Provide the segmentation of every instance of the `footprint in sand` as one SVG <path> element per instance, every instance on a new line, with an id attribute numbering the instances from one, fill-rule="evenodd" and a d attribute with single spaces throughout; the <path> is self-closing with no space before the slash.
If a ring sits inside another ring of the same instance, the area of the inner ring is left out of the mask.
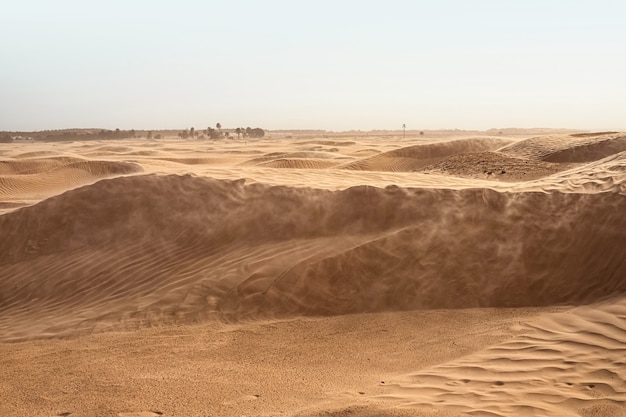
<path id="1" fill-rule="evenodd" d="M 141 411 L 137 412 L 126 412 L 118 413 L 118 417 L 158 417 L 163 415 L 165 413 L 158 411 Z"/>

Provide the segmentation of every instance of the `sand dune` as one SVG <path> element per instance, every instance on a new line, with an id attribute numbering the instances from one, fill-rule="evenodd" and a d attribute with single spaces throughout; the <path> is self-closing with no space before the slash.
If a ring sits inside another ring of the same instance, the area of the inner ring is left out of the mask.
<path id="1" fill-rule="evenodd" d="M 613 192 L 626 195 L 626 151 L 624 151 L 593 162 L 576 165 L 565 170 L 533 181 L 515 184 L 510 188 L 520 190 L 537 190 L 545 192 L 561 191 L 561 192 L 584 193 Z"/>
<path id="2" fill-rule="evenodd" d="M 381 189 L 363 186 L 337 191 L 276 187 L 187 176 L 135 176 L 106 180 L 50 198 L 38 205 L 0 216 L 0 233 L 6 237 L 0 245 L 2 315 L 0 333 L 8 334 L 22 316 L 25 306 L 36 297 L 38 314 L 46 317 L 48 336 L 75 327 L 77 317 L 90 324 L 101 314 L 126 321 L 194 321 L 206 316 L 230 319 L 344 314 L 425 308 L 513 307 L 592 302 L 626 290 L 626 225 L 624 196 L 615 193 L 589 194 L 502 193 L 489 190 L 428 190 L 395 188 Z M 129 274 L 135 278 L 132 283 L 125 282 Z M 133 317 L 125 317 L 131 305 Z M 24 319 L 32 320 L 32 309 Z"/>
<path id="3" fill-rule="evenodd" d="M 48 150 L 41 150 L 37 151 L 32 151 L 20 153 L 15 155 L 14 158 L 18 159 L 25 158 L 32 158 L 51 157 L 60 156 L 59 152 Z"/>
<path id="4" fill-rule="evenodd" d="M 531 138 L 506 146 L 493 152 L 464 152 L 448 157 L 437 163 L 424 167 L 420 172 L 443 174 L 469 178 L 487 178 L 492 180 L 517 182 L 524 181 L 530 181 L 549 176 L 578 167 L 582 164 L 601 160 L 607 157 L 614 157 L 626 150 L 626 136 L 616 132 L 597 134 L 578 134 Z"/>
<path id="5" fill-rule="evenodd" d="M 94 160 L 90 161 L 67 157 L 45 159 L 8 161 L 0 161 L 0 197 L 14 199 L 33 195 L 43 197 L 78 186 L 94 182 L 98 179 L 141 172 L 141 166 L 130 162 L 100 161 Z"/>
<path id="6" fill-rule="evenodd" d="M 498 151 L 514 156 L 543 160 L 551 162 L 591 162 L 619 152 L 626 151 L 626 135 L 618 132 L 609 132 L 596 135 L 588 134 L 561 135 L 543 136 L 528 139 L 503 147 Z"/>
<path id="7" fill-rule="evenodd" d="M 626 300 L 626 134 L 615 132 L 530 137 L 445 138 L 439 143 L 422 137 L 399 142 L 389 138 L 363 137 L 348 141 L 329 138 L 294 141 L 280 137 L 247 141 L 134 140 L 89 142 L 0 144 L 0 415 L 137 416 L 141 415 L 300 416 L 621 416 L 626 414 Z"/>
<path id="8" fill-rule="evenodd" d="M 553 163 L 530 159 L 511 157 L 506 154 L 497 152 L 481 152 L 477 153 L 464 153 L 452 156 L 436 164 L 425 167 L 419 172 L 424 172 L 451 175 L 458 177 L 496 179 L 502 181 L 528 181 L 545 177 L 572 168 L 573 164 Z"/>
<path id="9" fill-rule="evenodd" d="M 312 140 L 310 141 L 303 141 L 297 142 L 299 145 L 310 144 L 328 146 L 347 146 L 354 145 L 357 143 L 353 141 L 347 141 L 325 140 Z"/>
<path id="10" fill-rule="evenodd" d="M 626 136 L 619 136 L 615 138 L 603 138 L 601 140 L 567 148 L 554 153 L 545 158 L 546 161 L 559 163 L 568 162 L 588 162 L 595 161 L 622 151 L 626 151 Z"/>
<path id="11" fill-rule="evenodd" d="M 274 161 L 293 160 L 299 159 L 304 160 L 330 160 L 337 159 L 338 155 L 334 153 L 318 151 L 301 151 L 297 152 L 272 152 L 259 157 L 254 158 L 244 162 L 243 165 L 254 165 L 261 164 L 265 165 Z"/>
<path id="12" fill-rule="evenodd" d="M 344 165 L 342 168 L 354 170 L 397 171 L 404 172 L 416 170 L 438 162 L 450 156 L 458 154 L 473 152 L 477 152 L 499 148 L 511 141 L 498 138 L 471 138 L 428 144 L 422 144 L 400 148 Z"/>
<path id="13" fill-rule="evenodd" d="M 162 157 L 157 159 L 188 165 L 195 165 L 206 164 L 210 165 L 217 164 L 227 164 L 232 163 L 232 159 L 226 158 L 170 158 Z"/>
<path id="14" fill-rule="evenodd" d="M 33 174 L 46 172 L 78 162 L 85 161 L 79 158 L 58 156 L 57 157 L 26 159 L 22 159 L 18 157 L 10 160 L 0 161 L 0 175 L 16 175 Z"/>
<path id="15" fill-rule="evenodd" d="M 278 168 L 301 169 L 324 169 L 334 167 L 340 163 L 326 160 L 306 159 L 282 159 L 282 158 L 260 164 L 261 166 L 271 168 Z"/>

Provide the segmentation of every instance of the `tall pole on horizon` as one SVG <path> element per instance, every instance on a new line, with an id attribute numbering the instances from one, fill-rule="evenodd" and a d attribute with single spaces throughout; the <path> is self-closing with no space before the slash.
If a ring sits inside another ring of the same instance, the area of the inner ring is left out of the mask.
<path id="1" fill-rule="evenodd" d="M 402 125 L 403 129 L 403 140 L 405 139 L 406 133 L 406 124 L 404 124 Z"/>

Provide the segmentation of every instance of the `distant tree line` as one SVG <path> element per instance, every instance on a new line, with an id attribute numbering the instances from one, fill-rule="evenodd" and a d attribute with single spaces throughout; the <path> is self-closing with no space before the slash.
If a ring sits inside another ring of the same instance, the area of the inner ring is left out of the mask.
<path id="1" fill-rule="evenodd" d="M 112 130 L 102 129 L 98 130 L 80 129 L 75 129 L 52 131 L 46 131 L 29 133 L 29 136 L 33 137 L 33 139 L 41 141 L 70 141 L 93 140 L 122 139 L 137 137 L 137 133 L 134 129 L 130 130 L 122 130 L 118 129 Z"/>
<path id="2" fill-rule="evenodd" d="M 245 138 L 261 138 L 265 136 L 265 131 L 260 128 L 253 128 L 249 127 L 245 128 L 238 127 L 235 129 L 223 130 L 221 124 L 217 123 L 214 128 L 210 127 L 198 133 L 193 126 L 192 128 L 183 130 L 177 135 L 184 139 L 194 138 L 201 139 L 207 138 L 212 139 L 221 139 L 223 138 L 230 139 L 234 133 L 239 140 L 242 136 Z"/>
<path id="3" fill-rule="evenodd" d="M 158 134 L 154 135 L 152 131 L 148 131 L 146 134 L 146 138 L 150 140 L 151 139 L 162 139 L 162 135 L 160 134 Z"/>
<path id="4" fill-rule="evenodd" d="M 145 137 L 149 140 L 156 139 L 161 139 L 164 135 L 151 131 L 130 129 L 132 130 L 122 130 L 118 128 L 113 130 L 105 129 L 74 129 L 50 130 L 31 132 L 16 132 L 8 131 L 0 132 L 0 143 L 8 143 L 13 142 L 16 137 L 18 139 L 23 138 L 39 141 L 77 141 L 100 140 L 109 140 Z M 260 128 L 243 128 L 239 127 L 235 129 L 222 129 L 221 123 L 217 123 L 214 128 L 210 127 L 202 131 L 198 132 L 194 128 L 186 129 L 178 133 L 178 136 L 185 139 L 191 138 L 196 139 L 202 139 L 206 138 L 213 139 L 232 138 L 236 135 L 239 140 L 241 137 L 248 138 L 261 138 L 265 136 L 265 131 Z M 175 134 L 175 131 L 160 131 L 166 134 Z"/>

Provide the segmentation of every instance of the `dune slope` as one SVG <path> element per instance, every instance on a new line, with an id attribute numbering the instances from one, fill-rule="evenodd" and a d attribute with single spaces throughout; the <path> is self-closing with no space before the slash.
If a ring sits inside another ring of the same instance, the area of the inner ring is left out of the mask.
<path id="1" fill-rule="evenodd" d="M 88 160 L 72 157 L 62 157 L 28 159 L 24 158 L 17 158 L 5 161 L 0 161 L 0 198 L 12 199 L 34 195 L 46 197 L 62 191 L 82 185 L 92 183 L 99 179 L 138 173 L 144 170 L 137 163 L 112 161 Z"/>
<path id="2" fill-rule="evenodd" d="M 0 217 L 0 234 L 5 237 L 0 243 L 0 333 L 10 340 L 35 334 L 56 335 L 75 329 L 90 331 L 112 325 L 125 327 L 172 321 L 195 321 L 210 318 L 233 319 L 304 315 L 329 315 L 424 308 L 531 306 L 591 302 L 626 290 L 626 197 L 620 194 L 504 193 L 485 189 L 453 190 L 356 187 L 341 191 L 294 188 L 185 176 L 148 176 L 114 178 L 76 189 Z"/>
<path id="3" fill-rule="evenodd" d="M 589 162 L 601 159 L 613 154 L 626 151 L 626 134 L 618 132 L 600 132 L 595 134 L 550 135 L 531 138 L 505 146 L 497 151 L 510 155 L 553 162 Z"/>
<path id="4" fill-rule="evenodd" d="M 427 144 L 421 144 L 404 147 L 345 164 L 340 168 L 352 170 L 409 172 L 420 169 L 443 160 L 448 157 L 459 154 L 494 150 L 510 143 L 510 141 L 503 139 L 486 137 L 488 138 L 477 138 L 463 139 Z"/>

